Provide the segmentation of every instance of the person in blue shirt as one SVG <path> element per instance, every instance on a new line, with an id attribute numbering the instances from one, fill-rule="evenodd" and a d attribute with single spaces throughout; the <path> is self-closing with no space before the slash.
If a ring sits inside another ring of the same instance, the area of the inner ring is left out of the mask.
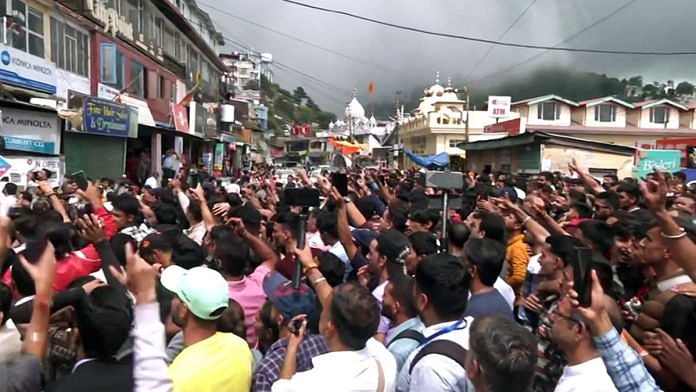
<path id="1" fill-rule="evenodd" d="M 419 317 L 413 300 L 412 291 L 412 279 L 405 275 L 393 276 L 385 289 L 384 294 L 382 310 L 382 314 L 391 320 L 391 327 L 385 337 L 384 343 L 387 348 L 395 358 L 397 363 L 397 369 L 399 371 L 412 351 L 416 349 L 422 340 L 422 332 L 425 327 Z"/>
<path id="2" fill-rule="evenodd" d="M 464 315 L 476 318 L 488 315 L 498 315 L 513 320 L 512 310 L 500 292 L 493 286 L 502 269 L 505 257 L 505 248 L 500 242 L 486 238 L 470 238 L 465 245 L 462 259 L 471 277 L 471 283 L 470 288 L 471 296 L 468 302 Z"/>

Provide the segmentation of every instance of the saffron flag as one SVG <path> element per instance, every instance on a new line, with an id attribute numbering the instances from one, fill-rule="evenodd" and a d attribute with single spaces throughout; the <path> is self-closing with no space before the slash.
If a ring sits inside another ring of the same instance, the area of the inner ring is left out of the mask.
<path id="1" fill-rule="evenodd" d="M 195 93 L 200 89 L 202 82 L 201 77 L 201 73 L 199 70 L 195 75 L 195 83 L 193 86 L 182 99 L 182 100 L 177 104 L 182 106 L 187 107 L 193 99 L 195 95 Z"/>
<path id="2" fill-rule="evenodd" d="M 374 81 L 370 81 L 370 83 L 368 85 L 368 92 L 371 94 L 375 93 L 374 92 Z"/>

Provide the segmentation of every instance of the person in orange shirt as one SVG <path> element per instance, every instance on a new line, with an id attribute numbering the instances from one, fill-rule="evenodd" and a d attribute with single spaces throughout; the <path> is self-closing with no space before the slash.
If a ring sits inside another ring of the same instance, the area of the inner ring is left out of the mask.
<path id="1" fill-rule="evenodd" d="M 519 306 L 520 296 L 520 291 L 525 279 L 529 255 L 527 249 L 527 245 L 523 242 L 524 234 L 523 224 L 519 221 L 515 215 L 506 212 L 503 216 L 505 223 L 507 233 L 506 266 L 505 280 L 513 289 L 515 293 L 515 304 Z"/>

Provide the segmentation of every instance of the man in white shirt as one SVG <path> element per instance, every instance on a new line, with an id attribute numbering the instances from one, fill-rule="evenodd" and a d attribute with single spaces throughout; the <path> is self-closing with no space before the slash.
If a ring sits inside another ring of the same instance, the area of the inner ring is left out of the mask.
<path id="1" fill-rule="evenodd" d="M 273 384 L 272 391 L 322 392 L 331 390 L 354 391 L 369 391 L 388 392 L 394 390 L 394 380 L 396 376 L 396 361 L 386 348 L 372 338 L 377 330 L 380 312 L 377 302 L 367 289 L 355 283 L 344 283 L 333 290 L 330 305 L 323 308 L 320 323 L 320 330 L 327 343 L 330 352 L 313 358 L 313 369 L 305 372 L 295 373 L 295 364 L 298 346 L 302 340 L 306 321 L 296 334 L 289 338 L 286 356 L 280 371 L 280 379 Z M 314 285 L 321 284 L 326 286 L 325 279 L 314 278 Z"/>
<path id="2" fill-rule="evenodd" d="M 610 377 L 600 354 L 594 346 L 592 338 L 592 332 L 578 313 L 573 311 L 569 301 L 560 301 L 559 305 L 552 314 L 551 319 L 553 323 L 550 333 L 552 339 L 560 349 L 565 352 L 568 365 L 563 369 L 563 373 L 556 387 L 555 392 L 573 391 L 578 392 L 611 392 L 617 390 Z"/>
<path id="3" fill-rule="evenodd" d="M 144 185 L 150 187 L 151 189 L 155 189 L 159 188 L 159 181 L 158 183 L 159 174 L 156 172 L 152 172 L 151 176 L 147 178 Z"/>
<path id="4" fill-rule="evenodd" d="M 442 253 L 429 256 L 419 263 L 416 269 L 414 294 L 416 307 L 426 328 L 423 332 L 424 341 L 409 357 L 402 368 L 397 380 L 396 391 L 455 391 L 474 392 L 473 386 L 466 376 L 464 366 L 466 359 L 466 352 L 469 348 L 469 327 L 473 321 L 473 317 L 461 317 L 466 308 L 470 282 L 470 277 L 459 258 L 447 254 Z"/>
<path id="5" fill-rule="evenodd" d="M 16 184 L 12 183 L 7 183 L 4 188 L 2 192 L 3 196 L 0 202 L 0 216 L 8 216 L 9 210 L 17 205 L 17 199 L 16 194 L 18 189 Z"/>

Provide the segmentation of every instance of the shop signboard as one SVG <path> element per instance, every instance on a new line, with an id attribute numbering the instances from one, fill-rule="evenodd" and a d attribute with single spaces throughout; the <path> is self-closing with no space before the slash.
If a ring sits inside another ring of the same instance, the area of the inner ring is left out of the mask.
<path id="1" fill-rule="evenodd" d="M 0 44 L 0 82 L 50 94 L 56 94 L 57 77 L 55 64 L 48 61 L 40 57 L 18 50 L 6 45 Z"/>
<path id="2" fill-rule="evenodd" d="M 0 177 L 4 176 L 11 168 L 11 164 L 5 160 L 1 155 L 0 158 Z"/>
<path id="3" fill-rule="evenodd" d="M 657 169 L 663 172 L 673 173 L 680 169 L 681 155 L 681 151 L 677 150 L 639 150 L 636 154 L 636 159 L 634 169 L 634 176 L 637 178 L 642 178 Z"/>
<path id="4" fill-rule="evenodd" d="M 511 96 L 488 96 L 488 108 L 487 112 L 489 117 L 494 118 L 501 118 L 506 117 L 510 115 L 511 100 Z"/>
<path id="5" fill-rule="evenodd" d="M 116 137 L 137 137 L 138 111 L 129 106 L 93 97 L 87 97 L 84 102 L 83 115 L 84 119 L 83 132 L 91 134 Z"/>
<path id="6" fill-rule="evenodd" d="M 188 116 L 187 111 L 185 106 L 173 103 L 172 102 L 171 109 L 173 118 L 176 131 L 187 133 L 189 132 Z"/>
<path id="7" fill-rule="evenodd" d="M 11 108 L 2 108 L 2 125 L 0 129 L 0 134 L 4 137 L 5 149 L 55 155 L 59 154 L 60 138 L 60 129 L 57 114 L 49 112 Z"/>
<path id="8" fill-rule="evenodd" d="M 9 177 L 9 181 L 21 186 L 26 186 L 27 182 L 27 173 L 40 169 L 47 169 L 52 173 L 48 181 L 53 188 L 61 185 L 61 180 L 65 173 L 64 157 L 49 157 L 27 156 L 13 156 L 4 158 L 11 166 L 10 170 L 6 173 Z"/>
<path id="9" fill-rule="evenodd" d="M 220 171 L 223 169 L 224 151 L 224 144 L 222 143 L 217 143 L 215 146 L 215 152 L 213 170 Z"/>

